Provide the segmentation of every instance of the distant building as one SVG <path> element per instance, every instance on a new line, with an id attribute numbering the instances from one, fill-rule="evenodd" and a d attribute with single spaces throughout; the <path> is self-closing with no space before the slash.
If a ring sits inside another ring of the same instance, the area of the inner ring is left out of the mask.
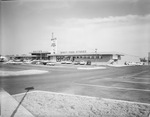
<path id="1" fill-rule="evenodd" d="M 32 55 L 19 55 L 13 56 L 15 60 L 16 59 L 20 59 L 25 60 L 23 59 L 38 60 L 49 60 L 55 62 L 70 61 L 74 62 L 75 61 L 85 61 L 85 62 L 89 61 L 92 63 L 90 64 L 101 65 L 105 65 L 110 64 L 114 65 L 117 64 L 122 65 L 126 63 L 127 62 L 132 62 L 137 63 L 135 62 L 140 62 L 140 58 L 137 56 L 129 55 L 116 52 L 88 52 L 85 50 L 80 50 L 78 51 L 62 51 L 56 54 L 51 54 L 50 52 L 44 51 L 34 51 L 30 53 Z M 149 57 L 150 59 L 150 56 Z"/>
<path id="2" fill-rule="evenodd" d="M 56 62 L 67 61 L 85 61 L 85 62 L 89 61 L 93 64 L 100 65 L 113 64 L 125 64 L 127 62 L 140 62 L 140 58 L 136 56 L 124 54 L 116 52 L 98 52 L 96 48 L 94 52 L 87 52 L 86 50 L 72 51 L 63 51 L 58 53 L 57 50 L 57 39 L 53 37 L 53 33 L 52 32 L 51 47 L 51 52 L 45 51 L 39 50 L 41 51 L 34 51 L 30 53 L 32 55 L 20 55 L 12 56 L 16 59 L 25 59 L 44 60 L 48 60 Z M 149 62 L 150 60 L 150 51 L 149 53 Z"/>

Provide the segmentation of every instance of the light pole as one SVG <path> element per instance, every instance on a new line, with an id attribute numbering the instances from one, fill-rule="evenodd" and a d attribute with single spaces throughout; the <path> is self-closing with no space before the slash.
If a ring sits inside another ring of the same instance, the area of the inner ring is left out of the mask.
<path id="1" fill-rule="evenodd" d="M 29 87 L 25 88 L 26 92 L 24 96 L 23 97 L 14 111 L 11 116 L 12 117 L 14 117 L 15 113 L 16 113 L 20 106 L 27 94 L 27 92 L 31 91 L 29 90 L 34 90 L 34 87 Z"/>

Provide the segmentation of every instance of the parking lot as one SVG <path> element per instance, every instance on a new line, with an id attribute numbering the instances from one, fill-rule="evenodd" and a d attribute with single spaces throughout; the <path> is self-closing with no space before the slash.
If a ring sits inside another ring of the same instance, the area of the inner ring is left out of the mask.
<path id="1" fill-rule="evenodd" d="M 32 86 L 37 90 L 41 90 L 55 92 L 67 93 L 71 94 L 80 95 L 90 96 L 102 98 L 107 98 L 128 101 L 130 101 L 146 103 L 150 103 L 150 66 L 138 66 L 116 67 L 108 67 L 107 65 L 106 69 L 98 69 L 86 70 L 76 69 L 79 67 L 88 67 L 90 66 L 68 65 L 63 65 L 62 64 L 55 66 L 33 65 L 1 65 L 0 70 L 3 71 L 11 71 L 34 70 L 32 69 L 40 70 L 44 70 L 48 71 L 48 73 L 35 75 L 27 75 L 13 76 L 1 77 L 1 87 L 3 88 L 11 94 L 15 94 L 25 92 L 24 88 L 31 86 Z"/>

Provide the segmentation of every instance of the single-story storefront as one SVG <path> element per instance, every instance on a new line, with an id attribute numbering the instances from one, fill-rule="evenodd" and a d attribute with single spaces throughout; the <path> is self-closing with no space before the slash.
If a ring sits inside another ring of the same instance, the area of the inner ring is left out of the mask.
<path id="1" fill-rule="evenodd" d="M 39 60 L 49 60 L 55 62 L 70 61 L 74 62 L 75 61 L 86 61 L 84 62 L 90 61 L 92 65 L 93 64 L 99 65 L 114 64 L 112 65 L 116 64 L 120 64 L 118 65 L 125 64 L 127 62 L 140 62 L 140 58 L 136 56 L 124 54 L 116 52 L 92 52 L 92 53 L 84 51 L 73 51 L 65 52 L 61 52 L 58 54 L 51 54 L 50 52 L 40 51 L 34 51 L 30 53 L 32 55 L 22 55 L 14 56 L 15 59 L 22 59 Z"/>
<path id="2" fill-rule="evenodd" d="M 48 54 L 49 56 L 50 52 L 44 51 L 35 51 L 31 52 L 32 57 L 33 56 L 36 56 L 36 59 L 39 60 L 47 60 L 48 58 Z"/>
<path id="3" fill-rule="evenodd" d="M 37 58 L 37 56 L 35 55 L 17 55 L 13 58 L 15 59 L 26 60 L 32 60 Z"/>
<path id="4" fill-rule="evenodd" d="M 86 61 L 91 61 L 92 64 L 98 64 L 102 65 L 109 64 L 117 64 L 118 60 L 122 59 L 121 58 L 122 55 L 123 57 L 123 54 L 117 53 L 100 52 L 99 52 L 95 52 L 97 53 L 74 53 L 58 54 L 51 55 L 51 54 L 48 56 L 49 60 L 55 61 L 56 62 L 60 62 L 65 60 L 66 61 L 80 61 L 82 60 L 88 62 Z"/>

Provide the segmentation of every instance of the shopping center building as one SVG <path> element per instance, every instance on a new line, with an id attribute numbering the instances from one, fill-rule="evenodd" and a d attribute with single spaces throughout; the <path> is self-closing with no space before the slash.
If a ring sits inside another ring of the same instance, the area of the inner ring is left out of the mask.
<path id="1" fill-rule="evenodd" d="M 89 61 L 93 64 L 105 65 L 108 64 L 117 64 L 120 59 L 121 61 L 121 56 L 123 56 L 123 54 L 112 52 L 94 52 L 92 53 L 84 51 L 68 51 L 70 52 L 64 51 L 66 52 L 61 52 L 58 54 L 50 54 L 48 57 L 48 59 L 56 62 L 67 61 L 73 61 L 71 62 L 78 61 L 85 61 L 85 62 Z"/>
<path id="2" fill-rule="evenodd" d="M 53 33 L 52 32 L 51 47 L 51 52 L 45 51 L 34 51 L 30 53 L 31 55 L 26 57 L 24 56 L 20 56 L 27 59 L 45 60 L 49 60 L 54 62 L 69 61 L 73 61 L 71 62 L 78 61 L 86 61 L 84 62 L 90 61 L 92 65 L 93 64 L 103 65 L 110 64 L 124 64 L 126 62 L 140 62 L 140 58 L 136 56 L 129 55 L 116 52 L 98 52 L 97 49 L 93 52 L 89 52 L 85 50 L 73 51 L 62 51 L 58 52 L 57 49 L 57 39 L 53 37 Z"/>

